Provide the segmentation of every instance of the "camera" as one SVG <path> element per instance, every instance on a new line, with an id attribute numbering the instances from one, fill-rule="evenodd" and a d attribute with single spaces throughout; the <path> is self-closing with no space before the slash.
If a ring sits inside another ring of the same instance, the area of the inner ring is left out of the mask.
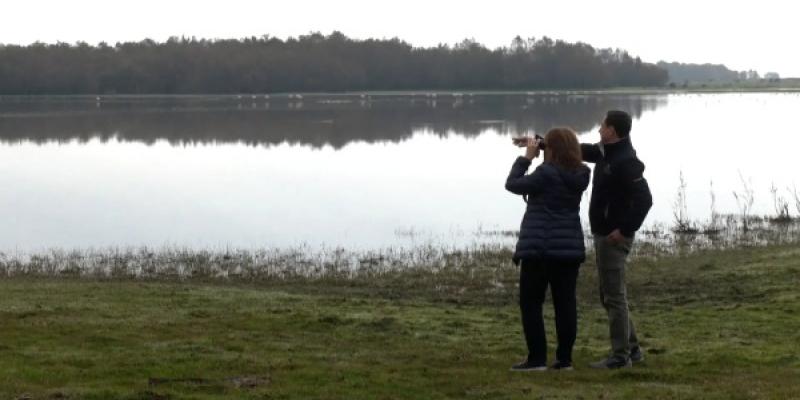
<path id="1" fill-rule="evenodd" d="M 534 136 L 537 141 L 539 149 L 541 150 L 545 150 L 545 142 L 543 137 L 537 134 L 534 135 L 536 136 Z"/>
<path id="2" fill-rule="evenodd" d="M 526 147 L 529 137 L 523 137 L 516 137 L 512 139 L 514 145 L 521 147 Z M 538 148 L 543 151 L 545 148 L 544 138 L 536 133 L 534 136 L 538 144 Z"/>

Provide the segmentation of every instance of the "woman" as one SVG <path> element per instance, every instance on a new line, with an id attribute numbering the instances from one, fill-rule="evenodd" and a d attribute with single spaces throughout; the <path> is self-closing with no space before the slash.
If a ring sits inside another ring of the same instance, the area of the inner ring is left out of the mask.
<path id="1" fill-rule="evenodd" d="M 527 207 L 522 220 L 519 237 L 512 260 L 520 266 L 520 305 L 523 328 L 529 356 L 520 363 L 512 366 L 511 371 L 541 371 L 547 369 L 547 349 L 542 310 L 546 289 L 550 286 L 554 306 L 558 344 L 555 363 L 550 368 L 572 370 L 572 348 L 575 342 L 577 327 L 577 317 L 575 289 L 580 265 L 585 259 L 584 239 L 579 213 L 582 194 L 589 184 L 590 169 L 582 163 L 580 146 L 575 133 L 567 128 L 556 128 L 549 131 L 542 140 L 531 138 L 514 139 L 515 144 L 526 147 L 525 155 L 514 162 L 506 182 L 506 190 L 526 197 Z M 524 175 L 533 159 L 538 157 L 542 148 L 544 152 L 544 162 L 528 175 Z"/>

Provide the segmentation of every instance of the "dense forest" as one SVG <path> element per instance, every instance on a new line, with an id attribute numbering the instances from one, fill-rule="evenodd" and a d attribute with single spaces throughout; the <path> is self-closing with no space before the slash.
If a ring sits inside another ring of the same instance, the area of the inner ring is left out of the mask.
<path id="1" fill-rule="evenodd" d="M 90 45 L 86 43 L 66 44 L 0 45 L 0 94 L 160 94 L 325 92 L 401 90 L 511 90 L 664 86 L 669 79 L 666 71 L 618 49 L 596 49 L 585 43 L 570 43 L 545 37 L 538 39 L 515 38 L 510 46 L 491 50 L 473 40 L 466 40 L 456 45 L 418 48 L 398 39 L 354 40 L 337 31 L 328 35 L 315 33 L 285 40 L 267 36 L 239 39 L 213 40 L 175 37 L 161 43 L 148 39 L 136 42 Z"/>

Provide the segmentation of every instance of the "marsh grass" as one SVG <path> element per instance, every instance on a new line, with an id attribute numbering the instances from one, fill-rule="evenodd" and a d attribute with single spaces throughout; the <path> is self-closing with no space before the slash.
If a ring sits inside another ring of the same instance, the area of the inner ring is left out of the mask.
<path id="1" fill-rule="evenodd" d="M 307 283 L 333 284 L 354 287 L 387 287 L 402 293 L 435 292 L 445 297 L 461 293 L 479 293 L 487 297 L 508 298 L 515 289 L 516 268 L 511 261 L 515 232 L 482 231 L 497 241 L 458 248 L 429 244 L 410 247 L 392 247 L 374 250 L 354 251 L 342 248 L 314 248 L 303 246 L 294 248 L 209 250 L 171 247 L 153 248 L 117 248 L 74 250 L 53 249 L 33 254 L 19 253 L 0 253 L 0 275 L 7 277 L 58 277 L 68 279 L 160 281 L 177 281 L 286 284 Z M 718 215 L 716 229 L 709 231 L 679 231 L 660 225 L 653 225 L 640 231 L 631 254 L 632 260 L 655 260 L 666 257 L 683 256 L 707 250 L 719 250 L 798 243 L 800 236 L 800 221 L 793 219 L 780 221 L 767 217 L 750 217 L 746 225 L 735 215 Z M 591 233 L 586 231 L 587 260 L 593 259 Z"/>
<path id="2" fill-rule="evenodd" d="M 736 201 L 740 216 L 740 220 L 743 225 L 742 227 L 746 232 L 749 228 L 749 223 L 751 219 L 751 214 L 754 203 L 755 195 L 751 179 L 746 181 L 740 170 L 739 172 L 739 176 L 742 186 L 740 191 L 733 191 L 733 195 Z"/>
<path id="3" fill-rule="evenodd" d="M 773 202 L 773 206 L 775 211 L 775 216 L 771 219 L 775 222 L 786 222 L 791 220 L 789 209 L 790 208 L 789 201 L 787 198 L 780 194 L 779 190 L 773 182 L 770 188 L 770 191 L 772 195 Z"/>
<path id="4" fill-rule="evenodd" d="M 797 211 L 798 215 L 800 215 L 800 195 L 797 190 L 796 185 L 793 185 L 790 192 L 795 204 L 795 207 Z"/>
<path id="5" fill-rule="evenodd" d="M 676 233 L 687 234 L 695 233 L 699 232 L 690 219 L 688 213 L 687 197 L 686 190 L 687 186 L 683 171 L 680 171 L 679 178 L 679 185 L 675 200 L 673 204 L 673 210 L 674 226 L 672 230 Z"/>
<path id="6" fill-rule="evenodd" d="M 490 294 L 502 290 L 509 284 L 507 277 L 513 274 L 514 266 L 511 262 L 511 250 L 504 245 L 481 245 L 463 249 L 448 249 L 431 245 L 409 248 L 389 248 L 378 251 L 350 251 L 340 248 L 311 250 L 307 248 L 260 250 L 246 250 L 212 251 L 171 248 L 155 250 L 145 248 L 77 250 L 67 251 L 56 249 L 32 255 L 0 253 L 0 273 L 6 277 L 56 277 L 64 279 L 110 280 L 221 282 L 231 283 L 312 284 L 332 284 L 352 287 L 372 286 L 402 289 L 407 293 L 430 289 L 442 294 L 478 291 Z"/>

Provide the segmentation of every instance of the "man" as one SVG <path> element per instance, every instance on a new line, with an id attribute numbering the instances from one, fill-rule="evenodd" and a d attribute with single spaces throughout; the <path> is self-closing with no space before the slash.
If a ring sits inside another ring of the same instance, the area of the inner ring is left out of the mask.
<path id="1" fill-rule="evenodd" d="M 652 198 L 647 181 L 643 178 L 644 164 L 637 158 L 629 136 L 632 124 L 630 115 L 622 111 L 608 111 L 599 130 L 601 141 L 596 144 L 581 144 L 583 161 L 595 163 L 592 192 L 589 210 L 590 224 L 593 235 L 602 306 L 607 310 L 612 353 L 607 358 L 591 364 L 592 368 L 614 369 L 628 366 L 643 359 L 642 353 L 628 307 L 625 282 L 625 262 L 632 245 L 635 233 L 641 226 L 652 204 Z"/>

